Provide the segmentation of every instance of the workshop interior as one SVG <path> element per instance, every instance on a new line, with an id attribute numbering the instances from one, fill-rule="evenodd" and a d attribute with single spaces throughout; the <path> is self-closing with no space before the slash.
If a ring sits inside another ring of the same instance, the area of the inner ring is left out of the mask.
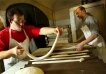
<path id="1" fill-rule="evenodd" d="M 88 44 L 86 44 L 83 46 L 83 50 L 77 51 L 76 49 L 76 45 L 80 42 L 77 42 L 78 38 L 82 35 L 84 34 L 85 36 L 85 33 L 83 33 L 82 28 L 81 30 L 79 29 L 81 21 L 76 15 L 75 11 L 77 7 L 82 6 L 83 6 L 88 14 L 90 13 L 90 15 L 95 17 L 97 21 L 96 24 L 98 27 L 98 32 L 103 39 L 105 44 L 106 40 L 106 0 L 0 0 L 0 31 L 8 27 L 10 27 L 10 23 L 8 19 L 7 13 L 13 8 L 17 8 L 21 10 L 24 14 L 25 20 L 25 24 L 40 28 L 43 27 L 51 27 L 56 28 L 54 27 L 59 27 L 63 29 L 63 34 L 59 36 L 54 34 L 46 35 L 40 35 L 39 37 L 35 38 L 33 38 L 33 46 L 35 46 L 36 47 L 31 50 L 31 53 L 26 53 L 27 55 L 27 57 L 23 59 L 22 59 L 17 63 L 8 69 L 6 69 L 4 65 L 3 59 L 0 59 L 0 65 L 1 69 L 0 70 L 0 74 L 106 74 L 106 47 L 102 48 L 102 49 L 97 46 Z M 85 39 L 87 39 L 86 36 L 85 37 Z M 91 20 L 90 18 L 88 21 Z M 86 28 L 85 32 L 87 30 Z M 92 25 L 91 28 L 92 30 Z M 37 62 L 36 60 L 37 58 Z"/>

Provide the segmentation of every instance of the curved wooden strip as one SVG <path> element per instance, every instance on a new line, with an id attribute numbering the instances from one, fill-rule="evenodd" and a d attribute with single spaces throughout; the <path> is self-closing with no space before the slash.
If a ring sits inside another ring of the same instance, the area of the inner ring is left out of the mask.
<path id="1" fill-rule="evenodd" d="M 26 50 L 25 51 L 28 56 L 29 57 L 35 61 L 38 61 L 44 59 L 50 55 L 53 51 L 56 45 L 57 41 L 59 37 L 59 33 L 57 33 L 57 35 L 52 47 L 48 53 L 43 56 L 39 57 L 36 57 L 31 54 Z"/>

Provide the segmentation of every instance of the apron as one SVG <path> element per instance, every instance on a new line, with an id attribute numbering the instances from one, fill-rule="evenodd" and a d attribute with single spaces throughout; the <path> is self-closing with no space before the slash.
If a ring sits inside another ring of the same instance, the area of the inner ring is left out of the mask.
<path id="1" fill-rule="evenodd" d="M 100 60 L 101 58 L 106 64 L 106 47 L 105 49 L 106 45 L 105 47 L 105 41 L 104 41 L 102 36 L 101 35 L 97 35 L 99 36 L 87 44 L 92 45 L 93 45 L 97 47 L 97 49 L 92 50 L 94 55 L 98 56 Z M 87 26 L 88 25 L 84 25 L 84 27 L 83 25 L 81 29 L 84 34 L 85 38 L 87 39 L 91 34 L 91 32 Z"/>
<path id="2" fill-rule="evenodd" d="M 9 43 L 9 49 L 14 47 L 18 45 L 21 45 L 24 49 L 28 49 L 29 47 L 29 39 L 25 31 L 24 32 L 24 33 L 26 37 L 26 39 L 22 42 L 18 42 L 14 39 L 11 37 L 11 29 L 9 29 L 10 40 Z M 9 69 L 9 68 L 18 62 L 20 62 L 18 61 L 26 57 L 27 56 L 25 52 L 23 52 L 23 54 L 19 56 L 9 57 L 11 58 L 5 59 L 4 58 L 4 62 L 5 70 Z"/>

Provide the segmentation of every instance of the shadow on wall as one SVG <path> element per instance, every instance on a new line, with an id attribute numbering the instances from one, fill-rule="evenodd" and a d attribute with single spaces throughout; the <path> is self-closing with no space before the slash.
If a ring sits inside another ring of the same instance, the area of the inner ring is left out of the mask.
<path id="1" fill-rule="evenodd" d="M 5 26 L 4 25 L 4 21 L 2 17 L 0 15 L 0 30 L 3 30 Z"/>

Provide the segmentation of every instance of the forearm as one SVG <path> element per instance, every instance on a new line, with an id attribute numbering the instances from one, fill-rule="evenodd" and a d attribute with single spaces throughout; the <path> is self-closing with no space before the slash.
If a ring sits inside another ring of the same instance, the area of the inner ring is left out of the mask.
<path id="1" fill-rule="evenodd" d="M 5 51 L 0 51 L 0 59 L 3 59 L 8 58 L 13 55 L 11 51 L 12 50 L 9 50 Z"/>
<path id="2" fill-rule="evenodd" d="M 95 39 L 98 35 L 97 34 L 93 34 L 85 40 L 81 42 L 83 45 L 88 43 Z"/>
<path id="3" fill-rule="evenodd" d="M 41 35 L 45 35 L 55 33 L 55 28 L 52 28 L 44 27 L 40 29 L 40 33 L 39 34 Z"/>
<path id="4" fill-rule="evenodd" d="M 77 39 L 76 43 L 77 41 L 78 43 L 84 40 L 85 39 L 84 35 L 82 35 Z"/>

